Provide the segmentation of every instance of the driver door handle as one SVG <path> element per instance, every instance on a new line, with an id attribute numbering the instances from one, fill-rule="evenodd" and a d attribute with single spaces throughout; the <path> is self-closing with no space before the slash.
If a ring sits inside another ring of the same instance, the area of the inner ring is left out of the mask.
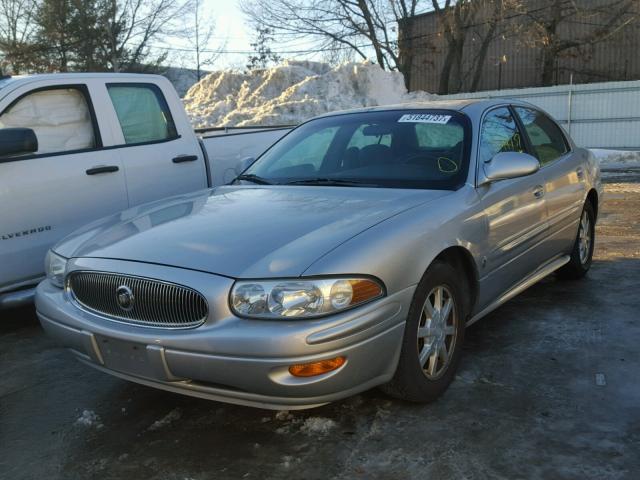
<path id="1" fill-rule="evenodd" d="M 538 185 L 534 187 L 533 191 L 533 195 L 537 198 L 541 198 L 543 197 L 545 193 L 544 188 L 542 185 Z"/>
<path id="2" fill-rule="evenodd" d="M 198 160 L 198 156 L 196 155 L 182 155 L 175 157 L 172 159 L 173 163 L 179 163 L 190 162 Z"/>
<path id="3" fill-rule="evenodd" d="M 109 173 L 116 172 L 120 169 L 119 168 L 118 166 L 97 166 L 86 170 L 86 174 L 89 175 L 95 175 L 105 173 Z"/>

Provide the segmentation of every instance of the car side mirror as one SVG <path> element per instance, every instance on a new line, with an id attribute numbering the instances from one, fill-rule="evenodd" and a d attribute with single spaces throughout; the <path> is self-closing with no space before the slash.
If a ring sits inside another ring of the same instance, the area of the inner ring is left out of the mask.
<path id="1" fill-rule="evenodd" d="M 28 128 L 4 128 L 0 130 L 0 157 L 4 157 L 37 152 L 38 148 L 38 141 L 34 131 Z"/>
<path id="2" fill-rule="evenodd" d="M 526 153 L 514 152 L 502 152 L 497 154 L 488 162 L 484 163 L 483 168 L 486 180 L 484 183 L 488 183 L 500 180 L 508 179 L 526 176 L 537 172 L 540 168 L 540 163 L 536 158 Z"/>

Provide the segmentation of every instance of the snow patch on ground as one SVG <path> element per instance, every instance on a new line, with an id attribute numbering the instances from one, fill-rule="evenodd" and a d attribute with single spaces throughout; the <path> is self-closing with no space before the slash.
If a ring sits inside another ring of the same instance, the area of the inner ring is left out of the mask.
<path id="1" fill-rule="evenodd" d="M 368 62 L 352 62 L 333 67 L 321 62 L 301 61 L 286 61 L 281 65 L 268 69 L 254 70 L 247 73 L 230 70 L 212 72 L 191 88 L 184 97 L 185 108 L 195 127 L 297 124 L 307 119 L 324 113 L 353 108 L 431 100 L 436 97 L 425 92 L 406 92 L 402 73 L 385 71 L 378 66 Z"/>
<path id="2" fill-rule="evenodd" d="M 159 420 L 155 421 L 149 428 L 148 430 L 153 431 L 157 430 L 169 425 L 173 422 L 181 418 L 182 413 L 177 407 Z"/>
<path id="3" fill-rule="evenodd" d="M 81 416 L 76 420 L 75 424 L 81 426 L 89 428 L 92 427 L 99 429 L 103 428 L 103 424 L 102 424 L 99 416 L 94 412 L 90 410 L 83 410 Z"/>
<path id="4" fill-rule="evenodd" d="M 640 167 L 640 151 L 623 151 L 600 149 L 592 149 L 590 150 L 599 162 L 602 168 L 611 169 L 617 169 L 636 168 Z"/>
<path id="5" fill-rule="evenodd" d="M 332 419 L 319 417 L 311 417 L 307 418 L 301 428 L 302 432 L 308 435 L 326 435 L 337 426 L 336 422 Z"/>
<path id="6" fill-rule="evenodd" d="M 288 411 L 278 411 L 273 418 L 283 424 L 274 431 L 279 434 L 289 434 L 298 431 L 307 435 L 317 435 L 322 436 L 327 434 L 339 425 L 335 421 L 329 418 L 319 417 L 309 417 L 305 419 L 300 416 L 295 416 Z"/>

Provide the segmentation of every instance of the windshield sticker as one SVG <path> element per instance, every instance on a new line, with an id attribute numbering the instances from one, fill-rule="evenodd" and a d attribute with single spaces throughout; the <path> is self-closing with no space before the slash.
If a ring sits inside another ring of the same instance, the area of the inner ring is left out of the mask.
<path id="1" fill-rule="evenodd" d="M 446 124 L 451 119 L 451 115 L 424 114 L 406 114 L 401 116 L 398 122 L 426 123 L 441 124 Z"/>

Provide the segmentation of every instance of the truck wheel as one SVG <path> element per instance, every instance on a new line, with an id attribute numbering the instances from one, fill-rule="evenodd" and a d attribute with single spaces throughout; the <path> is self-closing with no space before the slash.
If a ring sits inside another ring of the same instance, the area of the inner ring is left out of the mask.
<path id="1" fill-rule="evenodd" d="M 417 288 L 409 310 L 398 366 L 392 380 L 381 388 L 389 395 L 409 401 L 424 403 L 433 401 L 445 391 L 453 379 L 460 359 L 465 327 L 466 312 L 464 298 L 469 294 L 467 283 L 451 265 L 441 261 L 436 261 L 428 269 Z"/>
<path id="2" fill-rule="evenodd" d="M 568 263 L 558 270 L 558 277 L 564 279 L 578 279 L 582 277 L 587 273 L 591 266 L 595 240 L 595 217 L 591 203 L 587 201 L 584 206 L 580 221 L 576 240 Z"/>

